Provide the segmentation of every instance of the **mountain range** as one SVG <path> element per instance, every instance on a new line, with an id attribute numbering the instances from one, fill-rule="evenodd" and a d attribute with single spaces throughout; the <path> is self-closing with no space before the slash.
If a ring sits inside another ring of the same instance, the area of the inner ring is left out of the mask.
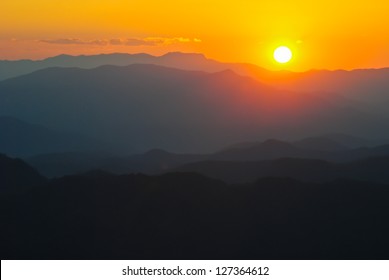
<path id="1" fill-rule="evenodd" d="M 5 116 L 0 116 L 0 151 L 8 155 L 20 157 L 27 157 L 42 154 L 61 152 L 92 151 L 98 151 L 104 149 L 104 145 L 99 141 L 80 134 L 60 132 L 40 125 L 29 123 L 13 117 Z"/>
<path id="2" fill-rule="evenodd" d="M 388 104 L 388 99 L 386 93 L 389 87 L 388 77 L 389 73 L 389 68 L 377 69 L 358 69 L 349 71 L 341 70 L 312 70 L 304 72 L 278 71 L 270 71 L 253 64 L 245 63 L 225 63 L 210 59 L 199 53 L 184 53 L 176 52 L 167 54 L 160 56 L 154 56 L 142 53 L 138 54 L 132 54 L 120 53 L 82 56 L 61 55 L 37 61 L 27 60 L 10 61 L 0 60 L 0 81 L 31 73 L 40 70 L 54 67 L 91 69 L 106 65 L 122 66 L 126 66 L 134 64 L 147 64 L 156 65 L 184 70 L 199 71 L 214 73 L 227 70 L 231 70 L 240 75 L 252 77 L 263 83 L 282 89 L 293 91 L 299 91 L 319 93 L 326 95 L 339 95 L 345 98 L 349 98 L 355 102 L 366 102 L 378 107 L 382 110 L 385 109 L 383 103 Z"/>
<path id="3" fill-rule="evenodd" d="M 73 56 L 63 55 L 39 61 L 0 61 L 0 259 L 365 259 L 388 259 L 389 177 L 389 115 L 386 108 L 389 104 L 389 69 L 378 69 L 343 71 L 312 70 L 307 72 L 270 71 L 251 64 L 218 62 L 199 54 L 170 53 L 159 57 L 143 54 L 113 54 L 90 56 Z"/>
<path id="4" fill-rule="evenodd" d="M 137 174 L 119 176 L 100 171 L 91 172 L 45 181 L 23 162 L 0 156 L 1 169 L 19 175 L 12 179 L 18 192 L 1 193 L 0 198 L 0 214 L 2 226 L 0 233 L 0 258 L 6 259 L 191 259 L 387 259 L 389 250 L 387 220 L 389 212 L 388 203 L 389 196 L 388 185 L 347 179 L 340 179 L 323 183 L 303 182 L 286 178 L 264 178 L 243 184 L 229 184 L 197 174 L 184 172 L 152 176 Z M 326 163 L 301 162 L 306 168 L 305 173 L 326 170 Z M 9 179 L 9 174 L 0 173 L 2 190 L 4 181 Z"/>
<path id="5" fill-rule="evenodd" d="M 337 131 L 358 135 L 367 135 L 378 138 L 386 138 L 387 132 L 383 128 L 387 123 L 387 117 L 378 115 L 367 106 L 359 106 L 335 95 L 325 96 L 318 94 L 280 90 L 248 77 L 240 76 L 229 70 L 213 73 L 180 70 L 161 66 L 137 64 L 123 67 L 113 66 L 104 66 L 89 70 L 74 68 L 52 68 L 0 82 L 0 115 L 9 116 L 40 125 L 52 130 L 69 132 L 98 140 L 105 144 L 108 150 L 121 154 L 128 154 L 158 148 L 179 152 L 209 152 L 232 143 L 272 137 L 284 139 L 297 138 Z"/>
<path id="6" fill-rule="evenodd" d="M 268 140 L 263 142 L 243 143 L 229 146 L 217 152 L 205 154 L 185 154 L 173 153 L 158 149 L 151 150 L 145 153 L 128 156 L 113 156 L 108 154 L 88 153 L 64 153 L 44 154 L 25 158 L 26 162 L 48 177 L 60 177 L 65 175 L 78 174 L 96 169 L 117 174 L 142 173 L 147 174 L 161 174 L 169 172 L 184 171 L 195 172 L 228 181 L 236 176 L 236 172 L 243 170 L 243 174 L 238 181 L 252 181 L 259 177 L 271 176 L 283 170 L 290 170 L 290 173 L 279 173 L 280 176 L 287 176 L 308 181 L 314 175 L 307 172 L 306 177 L 301 177 L 305 169 L 311 168 L 310 164 L 320 167 L 322 162 L 325 166 L 330 166 L 331 170 L 338 170 L 341 165 L 340 173 L 332 172 L 327 179 L 331 180 L 339 177 L 358 178 L 364 179 L 364 171 L 354 169 L 354 163 L 367 162 L 371 159 L 377 163 L 377 181 L 371 176 L 369 180 L 381 182 L 386 164 L 383 159 L 389 156 L 389 145 L 371 146 L 365 145 L 357 148 L 353 146 L 357 140 L 362 141 L 362 139 L 344 135 L 334 135 L 338 138 L 351 140 L 342 144 L 324 137 L 314 137 L 292 142 L 288 142 L 276 140 Z M 352 171 L 347 173 L 343 166 L 353 166 Z M 302 167 L 296 173 L 292 172 L 298 166 Z M 311 144 L 302 148 L 302 142 Z M 327 174 L 327 169 L 323 169 L 321 174 Z M 278 170 L 277 165 L 285 167 Z M 364 140 L 367 144 L 372 141 Z M 349 148 L 345 143 L 350 143 Z M 366 171 L 371 173 L 367 167 Z M 218 170 L 216 174 L 213 170 Z"/>
<path id="7" fill-rule="evenodd" d="M 220 72 L 228 69 L 233 70 L 241 74 L 247 74 L 251 72 L 247 69 L 252 69 L 251 71 L 258 73 L 266 70 L 255 65 L 234 63 L 223 63 L 207 58 L 202 54 L 196 53 L 184 53 L 176 52 L 167 54 L 160 56 L 153 56 L 145 53 L 135 54 L 120 53 L 82 56 L 61 55 L 37 61 L 29 60 L 10 61 L 0 60 L 0 81 L 34 72 L 43 69 L 57 67 L 68 68 L 77 67 L 75 68 L 91 69 L 106 65 L 122 66 L 126 66 L 134 64 L 150 64 L 185 70 L 212 72 Z"/>

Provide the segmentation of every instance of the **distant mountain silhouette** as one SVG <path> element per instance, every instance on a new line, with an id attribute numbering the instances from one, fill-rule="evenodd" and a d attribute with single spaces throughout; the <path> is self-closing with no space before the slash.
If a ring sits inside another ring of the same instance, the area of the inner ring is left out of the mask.
<path id="1" fill-rule="evenodd" d="M 201 167 L 205 166 L 213 166 L 224 174 L 222 166 L 226 164 L 228 168 L 244 169 L 246 165 L 241 163 L 248 162 L 249 169 L 247 179 L 243 175 L 238 178 L 244 181 L 251 181 L 257 178 L 257 169 L 266 160 L 272 161 L 281 159 L 281 163 L 293 164 L 295 158 L 297 166 L 301 166 L 325 162 L 331 163 L 331 167 L 338 168 L 338 163 L 345 164 L 352 162 L 374 158 L 384 158 L 389 157 L 389 145 L 385 145 L 373 147 L 349 148 L 325 138 L 313 137 L 293 142 L 288 142 L 276 140 L 269 140 L 262 142 L 249 142 L 232 145 L 216 153 L 200 154 L 185 154 L 173 153 L 158 149 L 151 150 L 145 153 L 128 156 L 118 156 L 106 154 L 90 153 L 68 153 L 46 154 L 25 158 L 26 162 L 33 166 L 42 174 L 48 177 L 58 177 L 86 172 L 93 169 L 98 169 L 117 174 L 141 173 L 148 174 L 161 174 L 177 170 L 184 170 L 188 167 L 195 167 L 194 171 L 213 176 Z M 352 178 L 361 178 L 357 176 L 349 176 L 343 168 L 339 173 L 331 173 L 330 179 L 344 176 Z M 307 177 L 296 176 L 299 179 L 312 178 L 307 173 Z M 283 174 L 295 178 L 294 173 Z M 364 179 L 375 181 L 372 176 Z M 351 172 L 359 173 L 358 169 Z M 235 176 L 233 170 L 230 176 Z M 270 173 L 266 175 L 277 175 Z M 286 158 L 291 159 L 286 162 Z M 258 165 L 259 160 L 262 163 Z M 290 169 L 294 170 L 295 166 Z"/>
<path id="2" fill-rule="evenodd" d="M 345 97 L 354 99 L 363 102 L 367 102 L 369 103 L 378 101 L 385 102 L 388 97 L 386 93 L 389 85 L 388 80 L 389 72 L 389 68 L 385 68 L 381 69 L 360 69 L 348 71 L 340 70 L 335 71 L 319 70 L 315 70 L 299 73 L 289 73 L 283 77 L 277 79 L 277 83 L 280 87 L 299 91 L 320 92 L 326 92 L 327 94 L 336 93 L 342 94 Z"/>
<path id="3" fill-rule="evenodd" d="M 206 58 L 203 54 L 195 53 L 184 53 L 176 52 L 158 56 L 154 56 L 142 53 L 136 54 L 117 53 L 86 56 L 82 55 L 78 56 L 62 55 L 38 61 L 27 60 L 11 61 L 0 61 L 0 80 L 16 77 L 51 67 L 73 67 L 90 69 L 105 65 L 127 66 L 134 64 L 151 64 L 187 70 L 203 71 L 211 73 L 223 71 L 229 69 L 240 75 L 249 76 L 269 85 L 291 91 L 315 93 L 323 98 L 341 98 L 358 103 L 367 103 L 379 111 L 375 113 L 384 113 L 389 101 L 386 93 L 389 87 L 388 79 L 389 69 L 359 69 L 350 71 L 338 70 L 334 71 L 322 70 L 314 70 L 298 73 L 287 71 L 269 71 L 250 63 L 224 63 Z"/>
<path id="4" fill-rule="evenodd" d="M 1 258 L 8 259 L 311 259 L 387 259 L 389 255 L 389 229 L 387 225 L 389 190 L 387 185 L 344 180 L 323 184 L 304 183 L 289 179 L 275 178 L 263 179 L 251 184 L 231 185 L 191 173 L 171 174 L 154 177 L 142 175 L 114 176 L 100 171 L 83 175 L 67 177 L 51 181 L 49 185 L 36 188 L 18 196 L 0 196 L 2 212 L 2 228 L 0 232 Z"/>
<path id="5" fill-rule="evenodd" d="M 342 100 L 329 100 L 310 94 L 276 90 L 247 77 L 240 76 L 231 71 L 212 73 L 186 71 L 152 65 L 132 65 L 127 67 L 105 66 L 90 70 L 70 68 L 65 69 L 57 68 L 43 70 L 24 76 L 0 82 L 0 114 L 7 115 L 26 120 L 62 131 L 70 131 L 88 136 L 109 144 L 111 148 L 122 154 L 140 152 L 157 147 L 177 152 L 182 151 L 199 152 L 215 150 L 230 143 L 276 135 L 282 138 L 294 138 L 326 131 L 350 131 L 359 134 L 381 134 L 385 119 L 380 117 L 376 118 L 350 106 Z"/>
<path id="6" fill-rule="evenodd" d="M 27 162 L 36 168 L 44 175 L 50 177 L 55 177 L 85 172 L 92 169 L 100 169 L 119 174 L 137 173 L 158 174 L 168 172 L 182 165 L 209 160 L 248 161 L 255 161 L 269 159 L 275 159 L 287 157 L 304 158 L 332 159 L 337 160 L 336 156 L 342 159 L 340 155 L 313 149 L 304 149 L 297 147 L 293 144 L 277 140 L 268 140 L 264 142 L 251 143 L 246 146 L 240 144 L 229 147 L 220 152 L 205 154 L 185 154 L 173 153 L 158 149 L 151 150 L 145 153 L 124 157 L 107 156 L 95 154 L 74 153 L 45 154 L 25 159 Z M 371 154 L 366 152 L 367 156 Z M 346 156 L 345 160 L 349 159 Z"/>
<path id="7" fill-rule="evenodd" d="M 326 134 L 314 137 L 312 138 L 322 138 L 331 140 L 343 146 L 350 148 L 358 148 L 372 146 L 376 145 L 376 146 L 380 145 L 385 144 L 385 140 L 384 139 L 382 143 L 378 140 L 375 140 L 358 137 L 352 135 L 348 135 L 343 133 L 333 133 L 329 134 Z"/>
<path id="8" fill-rule="evenodd" d="M 306 138 L 302 140 L 293 143 L 295 147 L 296 146 L 305 149 L 323 151 L 344 151 L 349 149 L 348 147 L 335 141 L 331 139 L 325 138 L 316 137 L 312 137 L 310 138 Z"/>
<path id="9" fill-rule="evenodd" d="M 0 116 L 0 151 L 6 154 L 20 157 L 24 157 L 46 153 L 73 151 L 83 151 L 87 150 L 94 151 L 104 149 L 104 145 L 95 140 L 93 140 L 89 137 L 82 136 L 81 134 L 64 133 L 49 129 L 43 126 L 29 123 L 13 117 L 5 116 Z"/>
<path id="10" fill-rule="evenodd" d="M 304 157 L 306 152 L 290 143 L 273 139 L 271 139 L 264 142 L 258 143 L 252 143 L 251 145 L 236 147 L 236 146 L 229 149 L 226 149 L 214 155 L 213 158 L 221 160 L 225 159 L 232 160 L 246 160 L 244 161 L 263 159 L 271 159 L 283 157 Z"/>
<path id="11" fill-rule="evenodd" d="M 277 140 L 268 140 L 264 142 L 249 142 L 237 144 L 228 147 L 219 152 L 210 155 L 207 159 L 214 160 L 241 161 L 253 161 L 273 159 L 286 158 L 318 159 L 336 162 L 344 162 L 375 157 L 382 157 L 389 156 L 389 145 L 371 146 L 359 146 L 358 143 L 373 143 L 375 140 L 353 141 L 358 137 L 347 136 L 350 141 L 343 140 L 344 145 L 337 142 L 323 137 L 313 137 L 307 138 L 297 141 L 289 142 Z M 359 148 L 352 148 L 355 146 Z"/>
<path id="12" fill-rule="evenodd" d="M 163 172 L 167 172 L 176 167 L 186 163 L 200 161 L 208 158 L 208 155 L 194 154 L 182 154 L 172 153 L 162 150 L 158 149 L 154 149 L 147 152 L 143 154 L 134 155 L 129 157 L 124 158 L 125 165 L 122 165 L 121 169 L 122 173 L 135 172 L 139 172 L 151 174 L 158 174 Z M 111 169 L 111 171 L 121 171 L 117 170 Z"/>
<path id="13" fill-rule="evenodd" d="M 34 72 L 38 70 L 55 67 L 64 67 L 68 68 L 74 67 L 86 69 L 92 69 L 103 65 L 126 66 L 134 64 L 151 64 L 187 70 L 193 70 L 211 72 L 220 72 L 228 69 L 236 71 L 237 73 L 245 75 L 251 73 L 258 74 L 268 72 L 264 69 L 254 65 L 233 63 L 223 63 L 206 58 L 203 54 L 195 53 L 187 53 L 174 52 L 159 56 L 154 56 L 142 53 L 138 54 L 115 53 L 111 54 L 91 55 L 87 56 L 83 55 L 77 56 L 65 55 L 61 55 L 37 61 L 28 60 L 10 61 L 0 61 L 0 81 Z"/>
<path id="14" fill-rule="evenodd" d="M 128 169 L 125 172 L 120 169 L 116 170 L 116 166 L 123 166 L 121 158 L 105 154 L 93 153 L 85 153 L 70 152 L 66 153 L 41 154 L 32 157 L 28 157 L 24 159 L 26 162 L 38 170 L 43 175 L 50 178 L 83 173 L 96 169 L 100 169 L 105 168 L 107 171 L 112 169 L 121 173 L 128 173 L 132 170 Z"/>
<path id="15" fill-rule="evenodd" d="M 150 64 L 187 70 L 203 71 L 213 73 L 229 69 L 238 74 L 251 77 L 271 86 L 290 91 L 305 92 L 310 92 L 324 99 L 343 99 L 352 102 L 354 106 L 363 105 L 373 106 L 376 114 L 384 114 L 389 100 L 386 96 L 389 85 L 388 81 L 389 69 L 359 69 L 350 71 L 336 70 L 338 71 L 316 70 L 298 73 L 287 71 L 269 71 L 255 65 L 246 63 L 224 63 L 206 58 L 203 54 L 193 53 L 182 53 L 176 52 L 158 56 L 154 56 L 146 54 L 131 54 L 119 53 L 84 56 L 61 55 L 39 61 L 24 60 L 16 61 L 0 61 L 0 81 L 11 78 L 31 73 L 35 71 L 53 67 L 73 67 L 90 69 L 105 65 L 126 66 L 136 64 Z"/>
<path id="16" fill-rule="evenodd" d="M 124 66 L 135 63 L 146 63 L 152 60 L 152 56 L 145 54 L 136 54 L 132 55 L 124 54 L 111 54 L 107 55 L 87 56 L 79 56 L 61 55 L 37 61 L 28 60 L 10 61 L 0 61 L 0 80 L 3 80 L 27 74 L 47 68 L 56 67 L 74 67 L 90 69 L 105 65 L 113 65 Z"/>
<path id="17" fill-rule="evenodd" d="M 117 174 L 141 173 L 152 174 L 160 174 L 171 170 L 181 165 L 188 163 L 201 161 L 209 158 L 208 155 L 177 154 L 155 149 L 143 154 L 138 154 L 130 156 L 111 156 L 102 154 L 84 153 L 68 153 L 44 154 L 28 158 L 26 158 L 26 162 L 33 166 L 43 174 L 48 177 L 61 177 L 67 175 L 77 174 L 89 171 L 95 169 L 103 170 Z"/>
<path id="18" fill-rule="evenodd" d="M 46 179 L 42 176 L 35 170 L 20 159 L 16 159 L 10 158 L 0 153 L 0 194 L 9 193 L 18 193 L 32 187 L 41 185 L 45 183 Z"/>
<path id="19" fill-rule="evenodd" d="M 286 158 L 296 158 L 317 159 L 335 161 L 346 161 L 374 156 L 387 155 L 386 151 L 382 150 L 381 153 L 377 151 L 378 147 L 367 147 L 355 149 L 350 148 L 333 140 L 322 137 L 310 137 L 297 141 L 289 142 L 272 139 L 262 142 L 251 142 L 239 143 L 228 147 L 212 155 L 209 159 L 216 160 L 239 161 L 253 161 Z"/>
<path id="20" fill-rule="evenodd" d="M 293 178 L 299 180 L 314 182 L 328 182 L 344 178 L 389 184 L 389 174 L 386 169 L 389 164 L 389 157 L 370 158 L 353 161 L 345 163 L 333 163 L 322 160 L 311 159 L 288 158 L 263 161 L 248 161 L 244 162 L 234 161 L 209 161 L 190 163 L 177 168 L 175 171 L 199 173 L 209 177 L 225 181 L 231 183 L 243 183 L 252 182 L 259 178 L 274 177 L 284 177 Z"/>
<path id="21" fill-rule="evenodd" d="M 388 78 L 389 74 L 389 69 L 359 69 L 350 71 L 338 70 L 334 71 L 322 70 L 314 70 L 298 73 L 287 71 L 269 71 L 253 64 L 243 63 L 224 63 L 206 58 L 203 54 L 195 53 L 184 53 L 176 52 L 158 56 L 154 56 L 142 53 L 136 54 L 117 53 L 85 56 L 85 55 L 78 56 L 62 55 L 38 61 L 25 60 L 13 61 L 0 61 L 0 81 L 31 73 L 35 71 L 53 67 L 73 67 L 90 69 L 105 65 L 126 66 L 136 64 L 150 64 L 187 70 L 203 71 L 213 73 L 229 69 L 238 74 L 251 77 L 261 82 L 284 90 L 311 93 L 324 99 L 342 99 L 353 103 L 353 106 L 366 105 L 373 107 L 377 115 L 386 113 L 385 109 L 389 103 L 389 98 L 386 93 L 389 88 Z"/>

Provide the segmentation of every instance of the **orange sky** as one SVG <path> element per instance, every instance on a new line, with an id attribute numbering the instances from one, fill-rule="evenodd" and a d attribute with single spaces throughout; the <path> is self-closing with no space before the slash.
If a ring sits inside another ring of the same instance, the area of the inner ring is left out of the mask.
<path id="1" fill-rule="evenodd" d="M 139 0 L 0 0 L 0 59 L 43 58 L 63 53 L 72 54 L 90 54 L 116 52 L 127 52 L 132 53 L 145 52 L 157 55 L 171 51 L 202 52 L 208 57 L 222 61 L 254 63 L 270 69 L 284 68 L 289 70 L 300 71 L 311 69 L 333 69 L 376 68 L 389 66 L 389 2 L 381 0 L 362 1 L 340 0 L 321 0 L 317 1 L 295 0 L 233 0 L 229 1 L 213 0 L 187 0 L 183 1 Z M 288 64 L 281 66 L 274 63 L 271 53 L 277 45 L 288 45 L 294 52 L 294 59 Z"/>

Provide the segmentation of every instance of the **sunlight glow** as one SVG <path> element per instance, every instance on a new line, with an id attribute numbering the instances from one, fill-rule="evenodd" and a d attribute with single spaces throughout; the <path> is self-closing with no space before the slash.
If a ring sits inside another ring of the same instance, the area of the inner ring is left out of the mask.
<path id="1" fill-rule="evenodd" d="M 282 64 L 286 63 L 290 61 L 292 57 L 292 52 L 288 47 L 284 46 L 280 46 L 275 50 L 273 55 L 275 60 L 279 63 L 283 63 Z"/>

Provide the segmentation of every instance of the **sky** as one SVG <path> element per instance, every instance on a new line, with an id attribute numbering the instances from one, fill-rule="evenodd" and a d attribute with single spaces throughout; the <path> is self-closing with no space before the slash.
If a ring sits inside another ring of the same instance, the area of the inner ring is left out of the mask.
<path id="1" fill-rule="evenodd" d="M 40 59 L 65 53 L 75 55 L 121 52 L 126 53 L 147 53 L 158 55 L 173 51 L 204 53 L 209 58 L 225 62 L 242 62 L 253 63 L 272 70 L 283 69 L 295 71 L 304 71 L 312 69 L 335 69 L 380 68 L 389 66 L 389 2 L 385 0 L 356 1 L 346 0 L 319 0 L 315 1 L 297 0 L 180 0 L 174 1 L 146 0 L 0 0 L 0 59 L 14 60 L 19 59 Z M 276 64 L 272 56 L 273 49 L 281 45 L 287 45 L 293 52 L 293 59 L 285 65 Z"/>

